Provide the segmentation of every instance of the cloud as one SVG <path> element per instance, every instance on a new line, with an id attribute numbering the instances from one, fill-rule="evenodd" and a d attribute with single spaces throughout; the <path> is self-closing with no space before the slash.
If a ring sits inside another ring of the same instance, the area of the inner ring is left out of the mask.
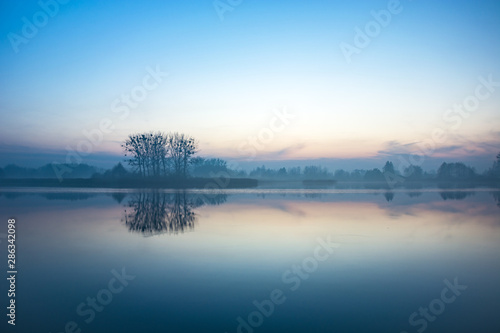
<path id="1" fill-rule="evenodd" d="M 413 142 L 404 144 L 400 142 L 395 140 L 391 140 L 384 143 L 383 145 L 383 149 L 378 151 L 376 155 L 383 156 L 400 155 L 404 155 L 415 154 L 419 149 L 417 145 L 418 142 Z"/>
<path id="2" fill-rule="evenodd" d="M 482 141 L 478 140 L 472 140 L 461 137 L 455 137 L 454 144 L 429 147 L 428 143 L 418 142 L 402 143 L 394 140 L 385 142 L 382 149 L 377 152 L 377 156 L 383 157 L 388 156 L 402 155 L 406 156 L 413 155 L 446 158 L 474 157 L 475 156 L 495 155 L 500 149 L 500 140 L 495 140 L 490 137 Z"/>

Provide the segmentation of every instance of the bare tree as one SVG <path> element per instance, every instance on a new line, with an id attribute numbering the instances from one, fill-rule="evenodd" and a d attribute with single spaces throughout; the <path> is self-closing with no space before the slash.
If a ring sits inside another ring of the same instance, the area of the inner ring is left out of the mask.
<path id="1" fill-rule="evenodd" d="M 122 146 L 125 152 L 125 156 L 131 156 L 131 158 L 127 160 L 130 165 L 136 168 L 141 176 L 160 176 L 161 174 L 166 172 L 166 149 L 167 135 L 160 132 L 148 132 L 150 133 L 135 134 L 129 135 L 129 136 Z"/>
<path id="2" fill-rule="evenodd" d="M 168 135 L 167 146 L 167 153 L 172 162 L 174 170 L 175 175 L 179 176 L 188 177 L 188 167 L 193 157 L 197 150 L 197 144 L 196 140 L 192 137 L 184 134 L 177 133 L 173 133 Z"/>
<path id="3" fill-rule="evenodd" d="M 170 174 L 171 165 L 173 168 L 173 174 L 184 177 L 188 177 L 188 167 L 197 149 L 197 143 L 193 137 L 177 133 L 169 134 L 165 134 L 161 132 L 147 132 L 149 133 L 134 134 L 130 135 L 122 146 L 126 155 L 131 157 L 126 161 L 138 171 L 141 176 L 148 177 L 156 177 Z"/>

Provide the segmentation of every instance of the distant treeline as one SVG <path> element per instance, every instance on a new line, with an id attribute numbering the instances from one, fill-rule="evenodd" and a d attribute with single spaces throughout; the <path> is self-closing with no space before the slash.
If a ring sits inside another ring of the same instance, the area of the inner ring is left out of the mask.
<path id="1" fill-rule="evenodd" d="M 445 181 L 474 181 L 492 179 L 500 180 L 500 163 L 497 159 L 486 172 L 479 174 L 471 167 L 459 162 L 453 163 L 443 163 L 436 172 L 427 172 L 418 166 L 409 166 L 402 172 L 395 170 L 393 163 L 389 161 L 380 169 L 376 168 L 368 170 L 356 169 L 350 172 L 342 169 L 332 172 L 322 166 L 313 166 L 284 168 L 286 167 L 274 169 L 263 166 L 255 168 L 249 172 L 231 169 L 226 161 L 218 158 L 211 158 L 195 157 L 190 162 L 186 172 L 190 178 L 214 178 L 218 177 L 249 178 L 264 180 L 334 180 L 344 182 L 378 182 L 399 180 L 412 181 L 430 181 L 434 180 Z M 128 169 L 119 163 L 109 170 L 100 169 L 86 164 L 61 164 L 71 170 L 65 177 L 70 179 L 79 178 L 122 179 L 144 178 L 143 175 Z M 15 178 L 19 179 L 30 178 L 57 178 L 51 163 L 38 168 L 26 168 L 12 164 L 0 169 L 0 178 Z"/>
<path id="2" fill-rule="evenodd" d="M 326 179 L 331 179 L 343 182 L 391 182 L 395 183 L 405 181 L 413 181 L 417 182 L 426 181 L 473 181 L 500 180 L 500 153 L 490 169 L 481 174 L 477 173 L 475 169 L 460 162 L 449 163 L 443 162 L 437 171 L 428 172 L 423 170 L 420 166 L 411 165 L 407 167 L 402 171 L 395 169 L 394 164 L 388 160 L 381 169 L 377 168 L 367 170 L 363 169 L 356 169 L 352 171 L 348 171 L 341 169 L 331 172 L 324 168 L 319 166 L 315 166 L 272 169 L 262 166 L 251 171 L 248 175 L 250 178 L 265 179 L 270 180 L 277 179 L 287 180 Z"/>
<path id="3" fill-rule="evenodd" d="M 18 166 L 13 164 L 10 164 L 0 169 L 0 178 L 14 178 L 18 179 L 33 178 L 48 178 L 53 179 L 58 178 L 57 173 L 58 168 L 64 168 L 69 171 L 64 176 L 67 178 L 88 178 L 97 173 L 103 172 L 102 169 L 86 164 L 57 164 L 57 166 L 53 164 L 49 164 L 36 168 L 30 168 Z"/>

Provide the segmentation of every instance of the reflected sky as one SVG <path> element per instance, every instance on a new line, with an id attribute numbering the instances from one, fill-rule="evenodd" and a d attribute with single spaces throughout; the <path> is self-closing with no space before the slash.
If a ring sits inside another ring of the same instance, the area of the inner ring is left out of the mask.
<path id="1" fill-rule="evenodd" d="M 418 327 L 407 322 L 410 315 L 440 295 L 444 278 L 452 281 L 455 277 L 469 288 L 433 322 L 429 323 L 426 332 L 497 332 L 500 327 L 497 312 L 500 302 L 500 219 L 499 194 L 488 190 L 472 191 L 394 191 L 390 201 L 385 191 L 228 191 L 223 193 L 156 191 L 115 191 L 3 190 L 0 194 L 0 214 L 4 220 L 12 216 L 17 219 L 18 274 L 18 331 L 61 332 L 68 321 L 75 321 L 83 332 L 137 332 L 141 331 L 206 332 L 237 332 L 238 316 L 245 317 L 255 309 L 254 300 L 263 301 L 275 287 L 283 290 L 287 300 L 254 332 L 416 332 Z M 77 306 L 106 286 L 112 276 L 111 269 L 120 271 L 122 267 L 137 278 L 88 324 L 76 312 Z M 293 291 L 282 279 L 283 273 L 312 255 L 320 237 L 329 237 L 341 246 Z M 7 254 L 3 245 L 0 254 Z"/>

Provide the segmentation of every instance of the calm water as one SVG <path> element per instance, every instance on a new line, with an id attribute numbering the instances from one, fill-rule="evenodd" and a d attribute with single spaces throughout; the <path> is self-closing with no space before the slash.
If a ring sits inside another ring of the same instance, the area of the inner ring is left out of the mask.
<path id="1" fill-rule="evenodd" d="M 7 218 L 16 217 L 17 244 L 16 327 L 12 332 L 219 332 L 473 332 L 500 332 L 500 193 L 488 190 L 450 192 L 428 191 L 264 191 L 231 191 L 215 194 L 200 192 L 176 192 L 20 190 L 0 191 L 0 216 L 2 220 L 0 254 L 7 260 Z M 7 284 L 3 279 L 0 303 L 4 310 L 7 305 Z M 7 327 L 6 316 L 2 313 L 2 333 Z"/>

